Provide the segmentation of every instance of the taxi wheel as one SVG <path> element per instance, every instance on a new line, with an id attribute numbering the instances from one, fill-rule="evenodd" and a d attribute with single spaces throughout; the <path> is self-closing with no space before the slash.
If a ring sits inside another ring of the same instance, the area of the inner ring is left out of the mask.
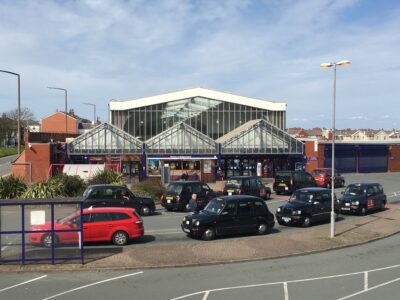
<path id="1" fill-rule="evenodd" d="M 263 235 L 267 233 L 268 231 L 268 226 L 266 224 L 262 223 L 258 225 L 257 232 L 258 235 Z"/>
<path id="2" fill-rule="evenodd" d="M 271 198 L 271 193 L 267 192 L 265 198 L 265 200 L 270 200 Z"/>
<path id="3" fill-rule="evenodd" d="M 309 227 L 311 225 L 311 221 L 310 217 L 305 217 L 303 223 L 302 222 L 302 227 Z"/>
<path id="4" fill-rule="evenodd" d="M 128 236 L 126 232 L 122 231 L 118 231 L 113 234 L 112 241 L 115 245 L 119 246 L 123 246 L 127 244 L 128 240 Z"/>
<path id="5" fill-rule="evenodd" d="M 213 228 L 207 228 L 202 235 L 202 239 L 208 241 L 215 239 L 215 229 Z"/>
<path id="6" fill-rule="evenodd" d="M 367 211 L 365 207 L 362 207 L 360 211 L 360 215 L 363 216 L 365 216 Z"/>
<path id="7" fill-rule="evenodd" d="M 147 205 L 146 207 L 145 205 L 141 207 L 140 210 L 140 215 L 145 216 L 147 216 L 151 214 L 151 210 Z"/>
<path id="8" fill-rule="evenodd" d="M 382 201 L 380 206 L 380 210 L 382 211 L 386 209 L 385 208 L 386 203 Z"/>

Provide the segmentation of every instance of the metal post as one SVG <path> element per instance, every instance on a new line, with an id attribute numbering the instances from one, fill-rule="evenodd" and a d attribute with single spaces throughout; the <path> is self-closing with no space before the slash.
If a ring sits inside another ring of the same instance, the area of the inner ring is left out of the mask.
<path id="1" fill-rule="evenodd" d="M 96 105 L 92 103 L 84 103 L 82 104 L 93 106 L 94 110 L 94 112 L 93 125 L 97 124 L 96 123 Z"/>
<path id="2" fill-rule="evenodd" d="M 324 63 L 321 64 L 320 67 L 325 68 L 329 68 L 333 67 L 334 72 L 333 74 L 334 78 L 333 87 L 333 108 L 332 141 L 332 154 L 331 161 L 332 159 L 331 182 L 331 225 L 330 236 L 332 239 L 335 235 L 335 192 L 334 194 L 335 186 L 334 184 L 335 180 L 335 138 L 336 134 L 335 125 L 335 119 L 336 97 L 336 66 L 346 66 L 350 64 L 350 60 L 343 60 L 338 62 Z"/>
<path id="3" fill-rule="evenodd" d="M 334 64 L 334 74 L 333 95 L 333 123 L 332 130 L 333 134 L 332 139 L 332 160 L 331 181 L 332 179 L 331 186 L 331 229 L 330 236 L 332 239 L 335 235 L 335 213 L 334 209 L 335 207 L 334 203 L 335 199 L 335 194 L 334 192 L 335 188 L 334 184 L 335 170 L 335 121 L 336 96 L 336 64 Z"/>

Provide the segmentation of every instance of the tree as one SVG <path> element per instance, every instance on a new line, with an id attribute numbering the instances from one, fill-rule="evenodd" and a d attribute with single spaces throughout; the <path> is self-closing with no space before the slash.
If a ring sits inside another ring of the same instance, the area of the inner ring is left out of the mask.
<path id="1" fill-rule="evenodd" d="M 36 119 L 33 112 L 28 108 L 27 107 L 23 107 L 20 111 L 20 117 L 21 127 L 24 128 L 28 126 L 30 124 L 37 123 Z M 18 125 L 17 126 L 18 115 L 18 111 L 19 110 L 15 109 L 10 111 L 5 115 L 9 118 L 14 121 L 14 129 L 17 129 Z"/>

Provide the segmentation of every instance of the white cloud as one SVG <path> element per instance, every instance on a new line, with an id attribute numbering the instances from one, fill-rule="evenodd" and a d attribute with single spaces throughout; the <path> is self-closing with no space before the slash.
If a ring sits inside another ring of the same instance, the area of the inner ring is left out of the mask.
<path id="1" fill-rule="evenodd" d="M 355 127 L 392 128 L 391 118 L 353 118 L 353 116 L 386 115 L 390 106 L 390 115 L 398 115 L 400 111 L 396 101 L 399 97 L 397 86 L 400 79 L 400 63 L 396 63 L 400 46 L 400 37 L 397 32 L 400 25 L 400 10 L 395 6 L 390 9 L 381 4 L 370 10 L 366 9 L 368 2 L 343 0 L 273 1 L 258 2 L 237 0 L 213 1 L 91 1 L 4 1 L 0 2 L 0 56 L 2 60 L 0 68 L 21 73 L 23 105 L 30 105 L 38 117 L 46 115 L 59 107 L 58 95 L 46 89 L 47 85 L 55 85 L 69 89 L 71 107 L 80 115 L 91 117 L 90 107 L 82 106 L 81 101 L 97 101 L 99 113 L 104 120 L 107 116 L 107 101 L 112 98 L 121 99 L 132 99 L 194 86 L 203 86 L 251 97 L 287 102 L 287 126 L 331 126 L 333 71 L 319 69 L 319 63 L 347 58 L 353 62 L 348 68 L 337 68 L 337 128 Z M 14 108 L 15 81 L 0 75 L 0 112 Z M 36 105 L 46 100 L 50 105 Z"/>

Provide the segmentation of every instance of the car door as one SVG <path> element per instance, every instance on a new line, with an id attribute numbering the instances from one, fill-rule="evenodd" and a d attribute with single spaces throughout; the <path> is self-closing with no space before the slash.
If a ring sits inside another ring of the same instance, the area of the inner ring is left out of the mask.
<path id="1" fill-rule="evenodd" d="M 332 199 L 331 194 L 329 191 L 325 191 L 327 192 L 322 192 L 320 195 L 320 201 L 321 211 L 320 220 L 330 220 L 330 216 L 332 204 L 331 199 Z"/>
<path id="2" fill-rule="evenodd" d="M 105 202 L 103 198 L 103 189 L 95 188 L 89 192 L 89 193 L 84 202 L 84 206 L 85 208 L 90 207 L 101 207 L 105 206 Z"/>
<path id="3" fill-rule="evenodd" d="M 238 201 L 237 208 L 237 216 L 236 229 L 236 233 L 244 233 L 253 231 L 255 226 L 256 226 L 256 221 L 253 212 L 253 201 L 249 199 L 242 199 Z"/>
<path id="4" fill-rule="evenodd" d="M 216 223 L 217 231 L 218 235 L 227 235 L 235 233 L 237 224 L 237 219 L 236 212 L 237 208 L 236 201 L 228 201 L 223 210 L 220 214 L 218 219 Z"/>
<path id="5" fill-rule="evenodd" d="M 251 179 L 250 180 L 250 191 L 251 189 L 250 195 L 258 197 L 260 197 L 260 193 L 259 191 L 260 189 L 257 179 L 253 178 Z"/>
<path id="6" fill-rule="evenodd" d="M 91 241 L 104 241 L 108 240 L 110 232 L 113 228 L 112 219 L 108 212 L 98 212 L 94 213 L 91 213 L 91 218 L 89 223 L 84 223 L 84 237 L 86 241 L 85 235 Z"/>
<path id="7" fill-rule="evenodd" d="M 323 220 L 324 216 L 324 203 L 322 200 L 321 194 L 317 193 L 314 194 L 309 196 L 311 197 L 312 196 L 311 202 L 312 204 L 312 208 L 311 217 L 312 221 L 317 222 Z"/>

